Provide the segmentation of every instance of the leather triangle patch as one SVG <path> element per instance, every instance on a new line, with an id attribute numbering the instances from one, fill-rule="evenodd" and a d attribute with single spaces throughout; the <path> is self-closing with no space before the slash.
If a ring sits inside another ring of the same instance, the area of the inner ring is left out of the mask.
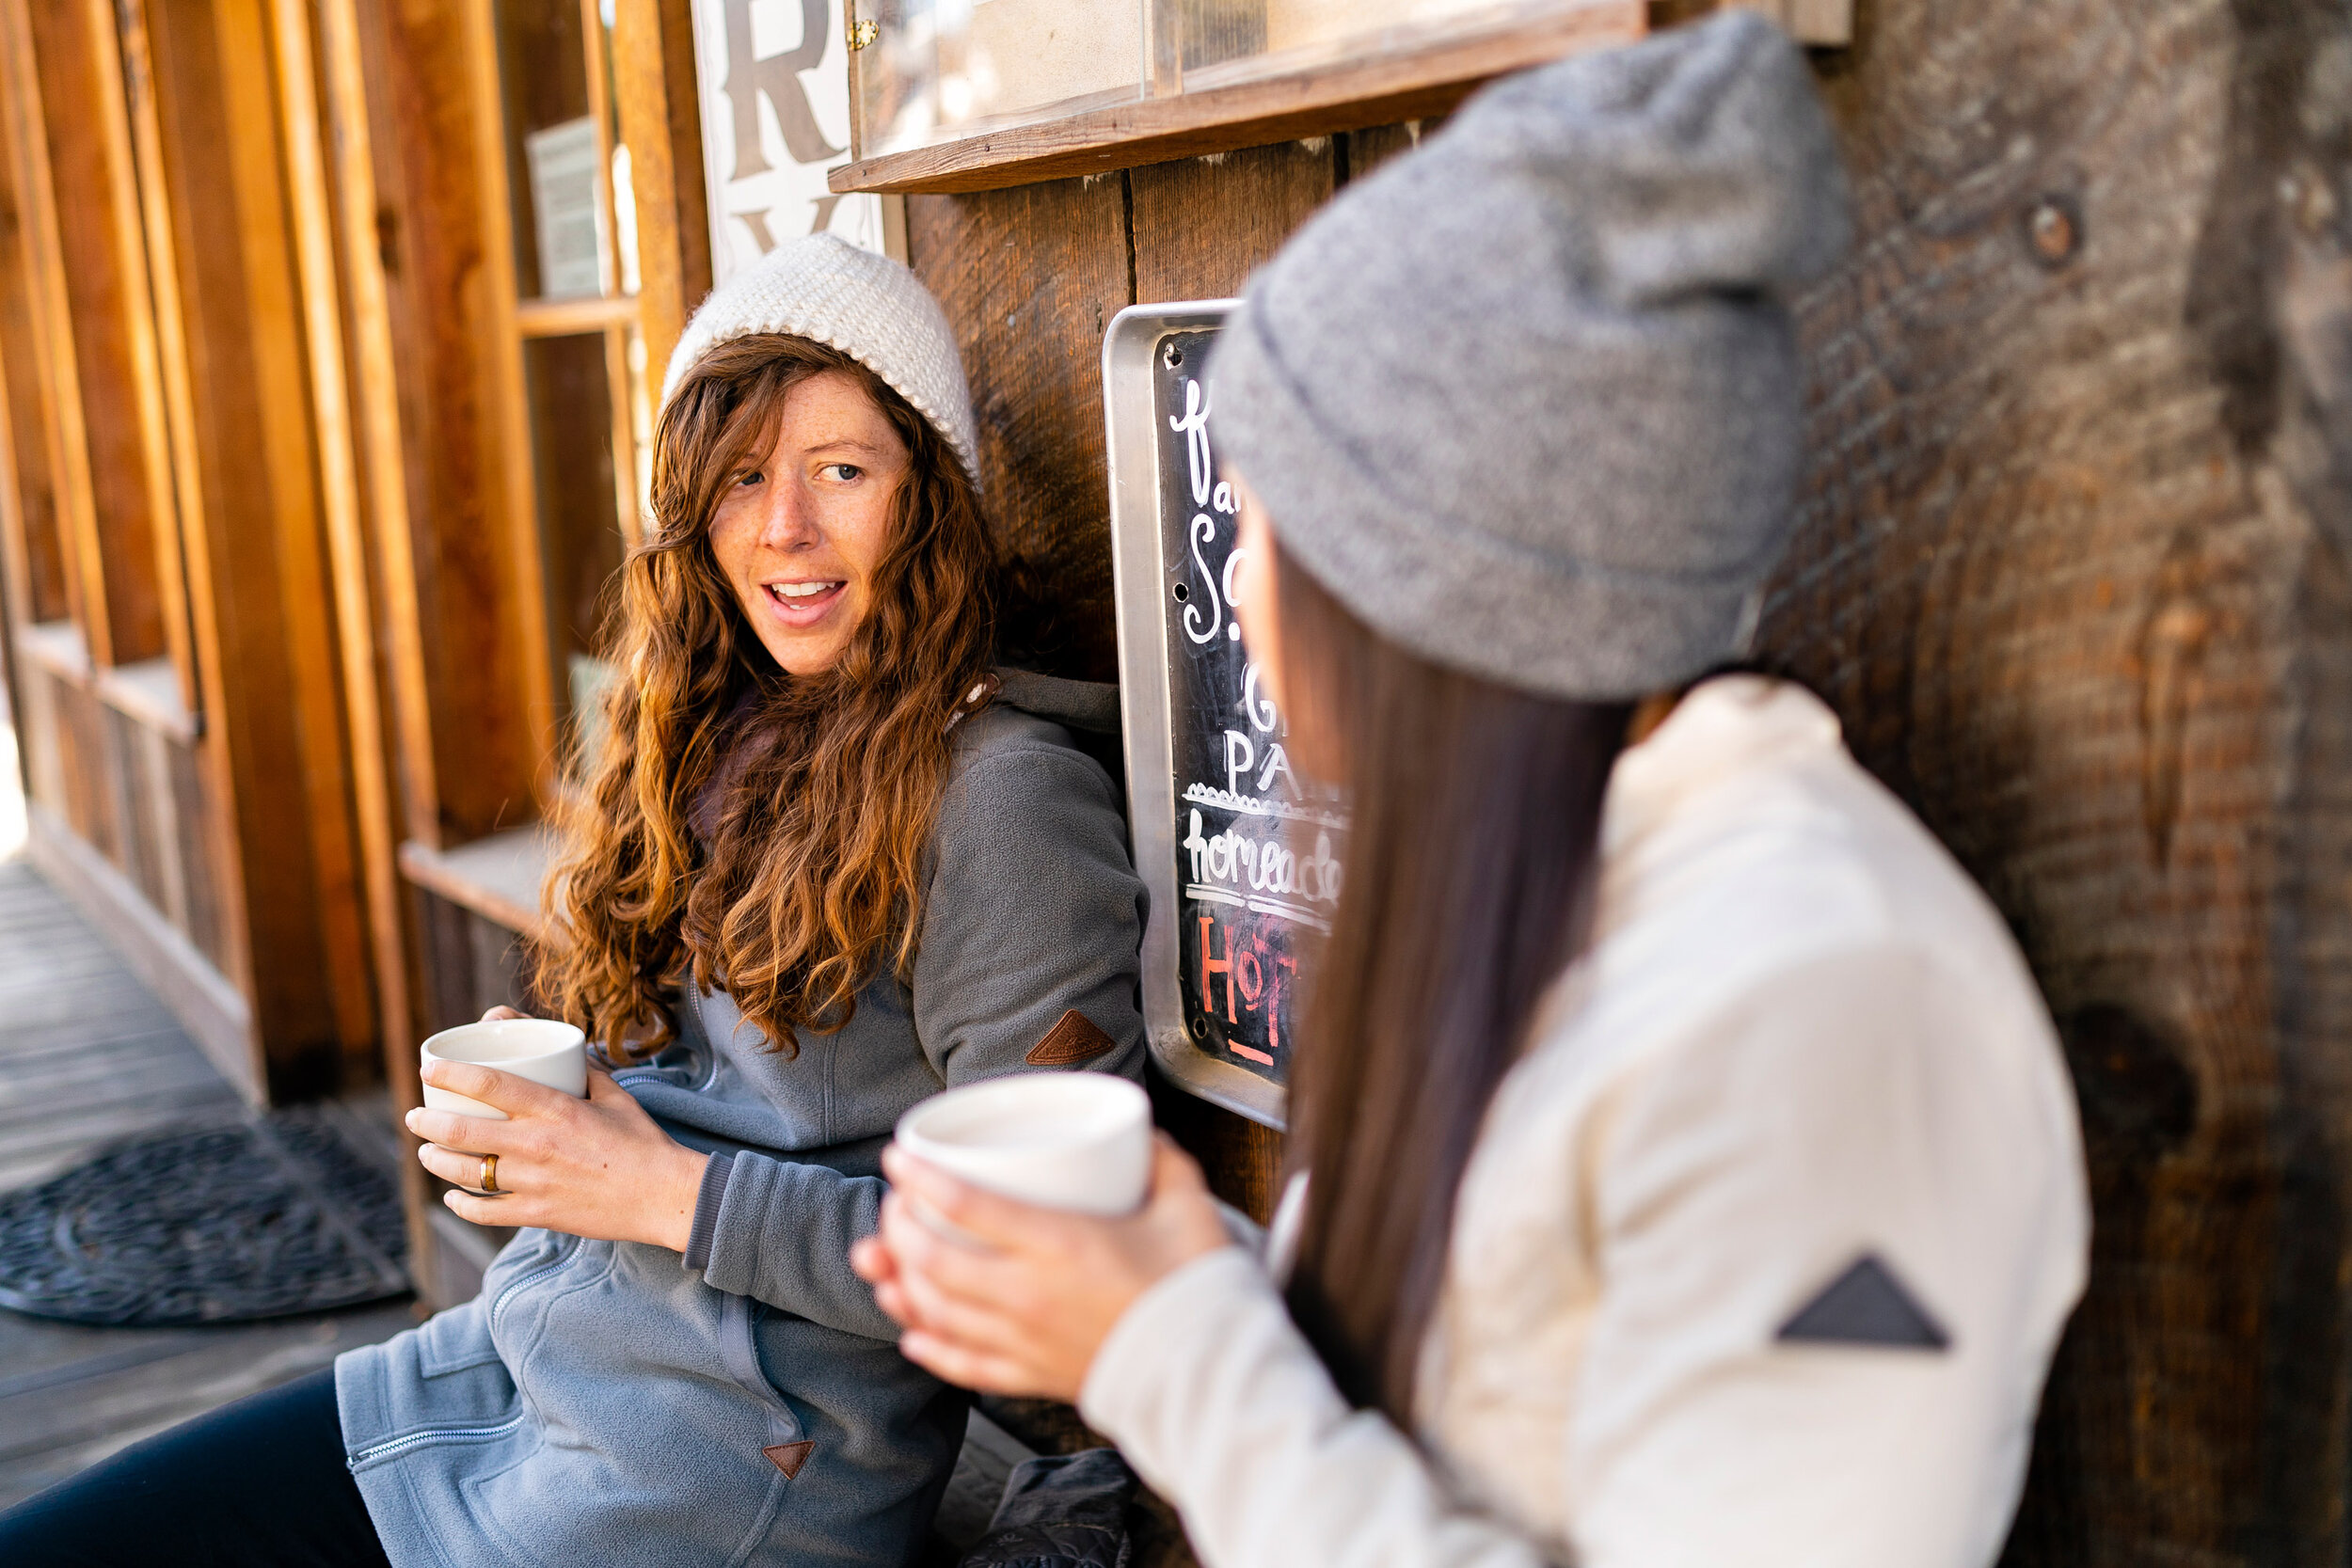
<path id="1" fill-rule="evenodd" d="M 1051 1029 L 1028 1052 L 1025 1059 L 1029 1065 L 1049 1067 L 1069 1066 L 1090 1060 L 1116 1048 L 1116 1040 L 1074 1008 L 1067 1010 Z"/>
<path id="2" fill-rule="evenodd" d="M 812 1439 L 765 1447 L 762 1451 L 787 1479 L 796 1479 L 815 1446 Z"/>
<path id="3" fill-rule="evenodd" d="M 1777 1342 L 1943 1351 L 1948 1347 L 1949 1337 L 1876 1254 L 1864 1254 L 1786 1322 L 1775 1336 Z"/>

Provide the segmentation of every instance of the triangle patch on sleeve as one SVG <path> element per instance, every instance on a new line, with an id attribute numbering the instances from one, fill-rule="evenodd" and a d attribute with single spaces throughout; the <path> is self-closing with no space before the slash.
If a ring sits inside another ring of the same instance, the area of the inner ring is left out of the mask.
<path id="1" fill-rule="evenodd" d="M 1778 1343 L 1857 1346 L 1940 1351 L 1949 1347 L 1948 1336 L 1879 1257 L 1865 1253 L 1784 1323 L 1774 1338 Z"/>
<path id="2" fill-rule="evenodd" d="M 815 1446 L 813 1440 L 803 1440 L 763 1448 L 762 1451 L 787 1479 L 796 1479 Z"/>
<path id="3" fill-rule="evenodd" d="M 1030 1065 L 1053 1067 L 1068 1066 L 1090 1060 L 1116 1048 L 1117 1041 L 1075 1008 L 1066 1010 L 1055 1025 L 1032 1047 L 1024 1059 Z"/>

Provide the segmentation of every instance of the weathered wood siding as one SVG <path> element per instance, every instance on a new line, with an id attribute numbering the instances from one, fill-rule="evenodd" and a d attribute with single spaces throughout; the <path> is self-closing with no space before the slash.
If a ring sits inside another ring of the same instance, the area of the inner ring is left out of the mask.
<path id="1" fill-rule="evenodd" d="M 1862 0 L 1851 49 L 1815 56 L 1854 173 L 1860 235 L 1849 264 L 1804 301 L 1815 453 L 1797 542 L 1767 610 L 1760 652 L 1836 704 L 1857 754 L 1948 844 L 2012 923 L 2060 1022 L 2084 1109 L 2097 1207 L 2095 1280 L 2060 1356 L 2010 1560 L 2018 1564 L 2340 1562 L 2352 1548 L 2344 1509 L 2352 1446 L 2352 11 L 2340 0 L 2048 0 L 2033 5 Z M 980 195 L 909 198 L 911 260 L 948 305 L 974 372 L 991 497 L 1009 543 L 1062 592 L 1074 622 L 1062 658 L 1070 673 L 1108 673 L 1111 621 L 1098 371 L 1099 325 L 1125 302 L 1228 293 L 1330 189 L 1411 140 L 1401 129 Z M 1279 1145 L 1216 1111 L 1164 1105 L 1235 1199 L 1263 1206 Z"/>
<path id="2" fill-rule="evenodd" d="M 1861 236 L 1849 264 L 1805 304 L 1815 455 L 1799 539 L 1765 616 L 1766 653 L 1836 703 L 1858 756 L 1916 809 L 1991 894 L 2020 937 L 2065 1035 L 2088 1132 L 2096 1208 L 2095 1273 L 2047 1398 L 2027 1501 L 2009 1556 L 2015 1564 L 2341 1562 L 2348 1552 L 2345 1281 L 2352 1276 L 2352 265 L 2345 261 L 2352 146 L 2352 10 L 2334 1 L 2050 0 L 2026 5 L 1864 0 L 1855 48 L 1821 63 L 1855 178 Z"/>

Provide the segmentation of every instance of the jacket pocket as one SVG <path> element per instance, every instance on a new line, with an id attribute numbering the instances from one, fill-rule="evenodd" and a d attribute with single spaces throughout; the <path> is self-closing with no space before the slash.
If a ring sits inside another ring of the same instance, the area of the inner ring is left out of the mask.
<path id="1" fill-rule="evenodd" d="M 779 1441 L 800 1437 L 800 1422 L 787 1400 L 767 1376 L 760 1363 L 756 1338 L 756 1324 L 766 1307 L 745 1296 L 723 1292 L 719 1347 L 723 1362 L 734 1380 L 771 1413 L 771 1419 L 778 1424 Z"/>
<path id="2" fill-rule="evenodd" d="M 499 1352 L 488 1331 L 485 1313 L 474 1303 L 437 1314 L 417 1329 L 418 1370 L 423 1377 L 437 1378 L 500 1360 Z"/>

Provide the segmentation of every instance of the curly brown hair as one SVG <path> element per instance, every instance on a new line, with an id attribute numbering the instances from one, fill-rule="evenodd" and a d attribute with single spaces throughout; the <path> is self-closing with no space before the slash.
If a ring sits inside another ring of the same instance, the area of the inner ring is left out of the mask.
<path id="1" fill-rule="evenodd" d="M 725 990 L 777 1051 L 796 1052 L 798 1032 L 830 1033 L 845 1024 L 885 956 L 902 980 L 910 973 L 919 926 L 922 859 L 950 765 L 949 716 L 988 666 L 994 632 L 997 566 L 975 488 L 943 436 L 893 388 L 848 355 L 798 337 L 759 334 L 719 344 L 689 370 L 663 410 L 655 437 L 649 539 L 625 562 L 612 626 L 616 670 L 603 706 L 604 753 L 553 812 L 561 847 L 544 891 L 548 927 L 534 955 L 539 990 L 556 1013 L 580 1023 L 615 1057 L 656 1050 L 675 1034 L 664 996 L 683 983 Z M 714 558 L 708 529 L 726 481 L 769 446 L 791 388 L 831 371 L 856 378 L 907 444 L 913 463 L 892 503 L 888 539 L 873 580 L 870 610 L 833 669 L 817 677 L 788 677 L 767 654 Z M 693 810 L 715 776 L 723 796 L 698 833 Z"/>

